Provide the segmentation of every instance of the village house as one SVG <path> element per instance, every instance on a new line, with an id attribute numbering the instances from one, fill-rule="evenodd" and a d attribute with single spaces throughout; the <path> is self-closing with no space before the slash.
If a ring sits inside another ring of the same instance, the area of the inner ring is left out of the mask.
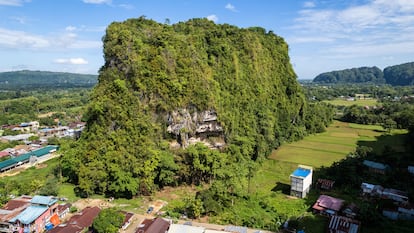
<path id="1" fill-rule="evenodd" d="M 338 216 L 334 215 L 336 216 L 331 216 L 329 221 L 328 228 L 328 232 L 331 233 L 358 233 L 361 224 L 359 221 L 349 218 L 342 216 Z"/>
<path id="2" fill-rule="evenodd" d="M 131 223 L 132 219 L 132 218 L 134 214 L 130 212 L 121 211 L 121 212 L 125 217 L 123 222 L 121 228 L 125 230 Z"/>
<path id="3" fill-rule="evenodd" d="M 48 233 L 76 233 L 87 232 L 87 229 L 92 226 L 93 222 L 93 220 L 97 217 L 101 210 L 100 208 L 95 206 L 96 207 L 87 207 L 80 212 L 71 217 L 66 223 L 55 226 L 54 228 L 48 231 Z"/>
<path id="4" fill-rule="evenodd" d="M 312 167 L 307 166 L 303 165 L 299 165 L 297 169 L 290 175 L 291 187 L 290 196 L 295 196 L 300 198 L 304 198 L 309 193 L 311 184 L 312 184 Z"/>
<path id="5" fill-rule="evenodd" d="M 30 202 L 32 198 L 33 197 L 27 196 L 22 196 L 8 201 L 0 210 L 0 233 L 10 233 L 18 231 L 18 227 L 16 226 L 11 222 L 10 221 L 22 212 L 28 207 L 30 206 Z"/>
<path id="6" fill-rule="evenodd" d="M 363 195 L 368 196 L 374 196 L 381 197 L 382 193 L 384 189 L 381 185 L 375 185 L 367 183 L 362 183 L 361 185 L 362 193 Z"/>
<path id="7" fill-rule="evenodd" d="M 30 206 L 28 207 L 16 216 L 10 220 L 10 221 L 19 232 L 40 232 L 44 231 L 45 227 L 50 221 L 51 218 L 56 218 L 55 215 L 57 216 L 57 199 L 53 197 L 41 196 L 34 196 L 30 202 Z"/>
<path id="8" fill-rule="evenodd" d="M 320 195 L 318 199 L 312 207 L 314 213 L 317 213 L 330 216 L 331 215 L 336 215 L 341 209 L 344 204 L 344 200 L 336 198 L 326 195 Z"/>
<path id="9" fill-rule="evenodd" d="M 169 221 L 165 220 L 162 218 L 156 218 L 154 219 L 145 219 L 138 227 L 136 231 L 136 233 L 166 233 L 170 227 L 171 223 Z"/>

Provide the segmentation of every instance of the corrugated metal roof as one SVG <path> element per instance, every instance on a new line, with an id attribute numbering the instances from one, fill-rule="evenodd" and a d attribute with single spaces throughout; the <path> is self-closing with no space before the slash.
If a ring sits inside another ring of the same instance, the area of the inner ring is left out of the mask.
<path id="1" fill-rule="evenodd" d="M 377 169 L 384 170 L 388 168 L 390 166 L 381 163 L 375 162 L 369 160 L 365 160 L 364 159 L 363 164 L 366 166 Z"/>
<path id="2" fill-rule="evenodd" d="M 190 226 L 186 225 L 176 224 L 171 224 L 169 229 L 168 232 L 169 233 L 204 233 L 205 228 L 203 227 Z"/>
<path id="3" fill-rule="evenodd" d="M 48 207 L 46 206 L 30 206 L 27 208 L 22 212 L 14 218 L 9 221 L 12 222 L 16 222 L 17 220 L 24 224 L 29 224 L 33 222 L 34 221 L 46 211 L 48 210 Z"/>
<path id="4" fill-rule="evenodd" d="M 37 195 L 33 197 L 31 201 L 32 204 L 37 204 L 49 206 L 52 205 L 57 202 L 57 199 L 49 196 L 41 196 Z"/>

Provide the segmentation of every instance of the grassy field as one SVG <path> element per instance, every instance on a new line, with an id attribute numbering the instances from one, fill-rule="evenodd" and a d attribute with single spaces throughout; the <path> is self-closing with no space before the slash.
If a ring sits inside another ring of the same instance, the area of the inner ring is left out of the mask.
<path id="1" fill-rule="evenodd" d="M 378 99 L 358 99 L 354 101 L 350 101 L 343 99 L 339 99 L 338 97 L 338 99 L 322 101 L 328 103 L 329 103 L 336 106 L 349 106 L 353 105 L 364 106 L 378 106 L 379 104 L 377 100 Z"/>
<path id="2" fill-rule="evenodd" d="M 309 165 L 314 167 L 329 166 L 334 162 L 342 159 L 351 152 L 355 151 L 357 144 L 366 141 L 375 141 L 377 137 L 382 134 L 382 127 L 378 126 L 367 126 L 355 124 L 352 124 L 336 121 L 324 132 L 319 134 L 307 136 L 301 141 L 283 145 L 272 153 L 270 157 L 272 159 L 299 164 Z"/>

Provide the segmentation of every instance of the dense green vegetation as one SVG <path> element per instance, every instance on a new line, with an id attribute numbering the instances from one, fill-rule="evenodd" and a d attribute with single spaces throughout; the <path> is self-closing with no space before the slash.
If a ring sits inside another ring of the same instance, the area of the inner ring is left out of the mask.
<path id="1" fill-rule="evenodd" d="M 356 68 L 348 69 L 337 71 L 333 71 L 320 74 L 314 78 L 313 82 L 318 83 L 370 83 L 381 84 L 385 83 L 384 75 L 381 70 L 377 67 L 362 67 L 360 68 Z"/>
<path id="2" fill-rule="evenodd" d="M 95 75 L 80 74 L 70 73 L 54 72 L 44 71 L 35 71 L 24 70 L 20 71 L 4 72 L 0 73 L 0 90 L 30 90 L 36 88 L 36 89 L 40 88 L 44 89 L 53 88 L 72 88 L 76 87 L 89 88 L 94 86 L 97 82 L 97 76 Z"/>
<path id="3" fill-rule="evenodd" d="M 383 84 L 385 83 L 394 86 L 405 86 L 414 84 L 414 62 L 407 63 L 393 66 L 386 67 L 382 72 L 378 67 L 364 67 L 348 69 L 323 73 L 316 76 L 313 81 L 314 83 L 329 84 L 349 84 L 360 83 Z"/>
<path id="4" fill-rule="evenodd" d="M 391 66 L 384 69 L 384 77 L 387 83 L 395 86 L 414 85 L 414 62 L 409 62 L 411 63 L 407 63 L 399 65 Z"/>
<path id="5" fill-rule="evenodd" d="M 87 127 L 78 143 L 66 152 L 62 160 L 62 171 L 69 181 L 77 185 L 78 194 L 84 196 L 102 194 L 118 197 L 131 197 L 143 194 L 150 194 L 162 187 L 185 184 L 208 185 L 194 200 L 190 208 L 194 217 L 204 214 L 216 215 L 237 202 L 241 202 L 249 196 L 248 188 L 250 178 L 255 174 L 255 167 L 283 142 L 298 140 L 309 134 L 323 131 L 332 119 L 333 110 L 324 103 L 308 104 L 289 61 L 287 45 L 281 37 L 258 27 L 244 29 L 225 24 L 217 25 L 206 19 L 194 19 L 172 25 L 158 23 L 141 17 L 111 24 L 107 29 L 104 39 L 105 65 L 100 69 L 99 81 L 91 96 L 92 100 L 86 113 Z M 170 149 L 169 143 L 176 138 L 166 132 L 168 114 L 173 110 L 188 109 L 192 111 L 214 110 L 223 129 L 222 136 L 227 145 L 221 150 L 211 150 L 200 144 L 174 150 Z"/>
<path id="6" fill-rule="evenodd" d="M 11 124 L 18 124 L 35 120 L 39 121 L 41 125 L 55 125 L 54 119 L 58 118 L 63 125 L 71 121 L 81 121 L 82 115 L 89 100 L 90 88 L 63 88 L 65 89 L 42 90 L 36 89 L 24 91 L 20 90 L 11 90 L 0 92 L 0 125 Z"/>

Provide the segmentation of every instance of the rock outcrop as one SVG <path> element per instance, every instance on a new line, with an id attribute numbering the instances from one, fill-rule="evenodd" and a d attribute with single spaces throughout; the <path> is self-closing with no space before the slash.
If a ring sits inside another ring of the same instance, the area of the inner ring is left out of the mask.
<path id="1" fill-rule="evenodd" d="M 172 134 L 176 136 L 178 141 L 182 147 L 186 147 L 194 142 L 200 141 L 193 138 L 207 138 L 210 136 L 220 136 L 223 132 L 223 128 L 218 120 L 216 111 L 212 109 L 208 110 L 200 111 L 190 108 L 186 108 L 173 111 L 167 115 L 167 120 L 168 124 L 167 131 Z M 190 137 L 193 140 L 189 140 Z"/>

